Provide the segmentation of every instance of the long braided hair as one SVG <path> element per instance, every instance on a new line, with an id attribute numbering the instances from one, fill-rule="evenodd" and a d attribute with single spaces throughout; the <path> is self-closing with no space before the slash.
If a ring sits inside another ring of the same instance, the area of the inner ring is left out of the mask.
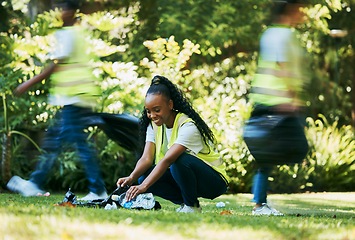
<path id="1" fill-rule="evenodd" d="M 203 140 L 207 145 L 209 141 L 215 143 L 215 138 L 213 133 L 197 112 L 193 109 L 191 104 L 180 89 L 168 79 L 162 76 L 157 76 L 153 77 L 151 84 L 146 94 L 146 96 L 149 94 L 161 94 L 167 98 L 172 100 L 174 104 L 174 110 L 185 114 L 192 119 L 195 123 L 202 136 Z M 151 122 L 147 115 L 146 109 L 144 107 L 140 121 L 140 136 L 142 141 L 144 142 L 147 128 Z"/>

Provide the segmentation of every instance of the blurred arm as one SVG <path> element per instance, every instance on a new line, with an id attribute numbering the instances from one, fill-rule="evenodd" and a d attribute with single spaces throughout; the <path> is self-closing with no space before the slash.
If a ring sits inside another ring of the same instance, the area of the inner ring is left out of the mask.
<path id="1" fill-rule="evenodd" d="M 16 95 L 20 95 L 27 91 L 30 87 L 43 80 L 47 78 L 56 70 L 57 66 L 57 64 L 53 62 L 39 74 L 35 76 L 29 80 L 21 84 L 15 89 L 14 94 Z"/>

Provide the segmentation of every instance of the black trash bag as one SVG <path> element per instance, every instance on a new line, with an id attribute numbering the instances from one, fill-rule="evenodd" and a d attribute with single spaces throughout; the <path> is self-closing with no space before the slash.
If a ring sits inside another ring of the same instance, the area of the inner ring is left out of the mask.
<path id="1" fill-rule="evenodd" d="M 258 164 L 273 165 L 294 164 L 299 163 L 304 159 L 308 152 L 308 143 L 304 133 L 304 129 L 302 124 L 297 116 L 278 115 L 272 114 L 274 115 L 265 114 L 267 115 L 261 115 L 253 116 L 245 123 L 243 137 L 245 142 L 250 152 Z"/>
<path id="2" fill-rule="evenodd" d="M 66 193 L 62 202 L 61 202 L 56 205 L 63 206 L 68 206 L 69 204 L 73 206 L 95 207 L 100 208 L 104 208 L 107 204 L 111 204 L 113 203 L 112 196 L 115 195 L 120 195 L 128 190 L 128 186 L 124 188 L 118 188 L 113 191 L 107 198 L 103 199 L 98 199 L 90 201 L 82 201 L 78 200 L 76 195 L 72 192 L 70 188 L 69 189 Z"/>
<path id="3" fill-rule="evenodd" d="M 136 152 L 138 154 L 142 152 L 142 147 L 139 141 L 139 118 L 133 116 L 125 113 L 121 114 L 99 113 L 93 113 L 89 113 L 85 120 L 87 126 L 98 126 L 102 130 L 103 130 L 108 137 L 124 148 L 130 151 Z"/>
<path id="4" fill-rule="evenodd" d="M 131 151 L 138 151 L 140 146 L 139 139 L 139 119 L 133 116 L 126 114 L 114 114 L 100 113 L 101 116 L 105 124 L 100 127 L 105 133 L 107 136 L 116 142 L 121 146 Z"/>

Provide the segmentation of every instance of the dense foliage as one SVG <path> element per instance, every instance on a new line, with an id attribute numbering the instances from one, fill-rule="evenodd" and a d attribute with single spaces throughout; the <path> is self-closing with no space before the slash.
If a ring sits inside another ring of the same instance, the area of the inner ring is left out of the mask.
<path id="1" fill-rule="evenodd" d="M 256 68 L 258 45 L 258 36 L 267 23 L 271 0 L 222 1 L 162 0 L 147 1 L 137 1 L 103 2 L 99 10 L 87 15 L 80 14 L 80 22 L 91 34 L 92 50 L 97 57 L 93 62 L 94 72 L 99 79 L 103 93 L 99 103 L 98 111 L 117 113 L 127 112 L 139 117 L 145 91 L 152 76 L 156 74 L 164 75 L 180 86 L 213 130 L 219 143 L 218 147 L 225 161 L 231 179 L 230 192 L 249 192 L 254 163 L 242 139 L 242 127 L 250 112 L 250 106 L 245 97 Z M 300 37 L 309 55 L 310 81 L 305 93 L 309 104 L 306 113 L 308 119 L 307 134 L 311 149 L 303 164 L 292 166 L 279 166 L 271 178 L 273 190 L 283 192 L 338 190 L 354 190 L 354 139 L 352 124 L 354 111 L 354 68 L 350 67 L 354 64 L 353 40 L 350 36 L 354 28 L 355 21 L 351 21 L 354 1 L 317 1 L 305 9 L 309 22 L 300 27 Z M 7 110 L 7 114 L 0 115 L 1 131 L 5 136 L 12 129 L 30 136 L 35 143 L 39 143 L 43 131 L 57 109 L 47 105 L 47 94 L 48 84 L 39 84 L 21 97 L 12 96 L 12 91 L 18 84 L 39 73 L 47 63 L 47 54 L 53 47 L 52 32 L 61 25 L 58 9 L 45 11 L 31 20 L 20 11 L 14 11 L 9 1 L 2 1 L 9 3 L 0 6 L 8 23 L 3 29 L 0 37 L 2 54 L 0 72 L 1 95 L 4 100 L 1 111 Z M 127 174 L 135 164 L 136 156 L 116 144 L 96 128 L 89 128 L 100 152 L 99 156 L 107 186 L 112 188 L 117 177 Z M 61 155 L 59 170 L 51 176 L 49 186 L 55 189 L 70 187 L 81 190 L 85 189 L 84 174 L 75 160 L 74 153 L 69 151 Z M 24 176 L 32 170 L 38 151 L 30 141 L 22 136 L 12 136 L 12 173 Z M 331 38 L 329 34 L 332 28 L 348 29 L 348 35 L 343 38 Z M 3 137 L 2 142 L 3 162 L 9 150 Z M 334 185 L 335 178 L 338 184 Z"/>

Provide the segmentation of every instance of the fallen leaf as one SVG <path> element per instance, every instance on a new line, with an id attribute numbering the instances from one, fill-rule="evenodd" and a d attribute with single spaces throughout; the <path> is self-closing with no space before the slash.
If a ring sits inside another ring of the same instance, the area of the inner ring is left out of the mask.
<path id="1" fill-rule="evenodd" d="M 76 208 L 76 205 L 71 203 L 72 202 L 64 202 L 55 204 L 53 205 L 55 206 L 70 207 L 74 208 L 75 206 Z"/>
<path id="2" fill-rule="evenodd" d="M 220 212 L 220 215 L 232 215 L 232 212 L 229 210 L 224 210 Z"/>

